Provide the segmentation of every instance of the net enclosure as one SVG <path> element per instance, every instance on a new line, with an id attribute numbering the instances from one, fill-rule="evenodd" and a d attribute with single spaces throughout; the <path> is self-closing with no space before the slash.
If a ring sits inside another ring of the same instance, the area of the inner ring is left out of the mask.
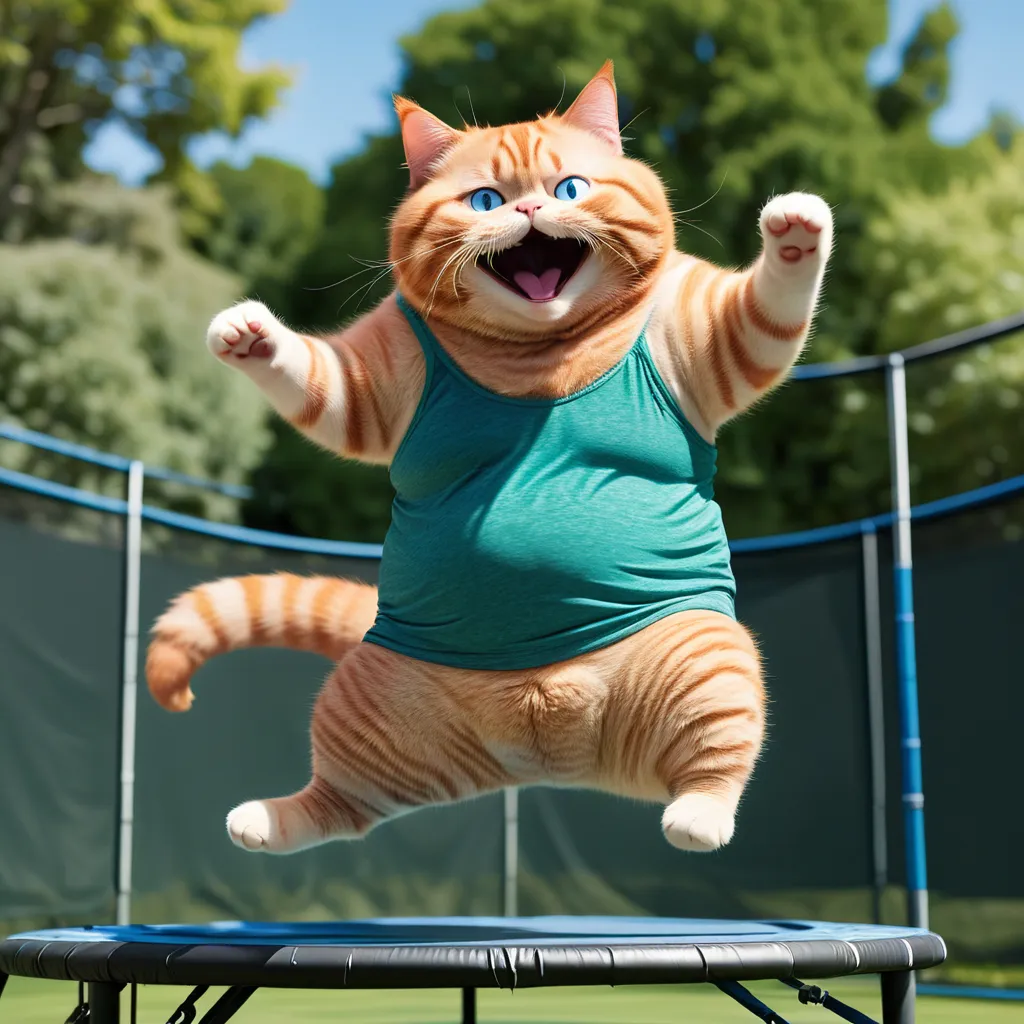
<path id="1" fill-rule="evenodd" d="M 238 652 L 210 662 L 197 681 L 198 704 L 187 715 L 170 716 L 139 692 L 135 760 L 133 919 L 145 921 L 324 918 L 462 914 L 600 914 L 902 922 L 903 843 L 890 598 L 881 586 L 883 772 L 874 776 L 862 536 L 858 533 L 790 550 L 737 550 L 738 612 L 761 638 L 772 704 L 767 747 L 745 797 L 734 840 L 714 857 L 681 857 L 661 837 L 658 808 L 589 792 L 541 788 L 520 790 L 512 836 L 503 793 L 409 815 L 376 829 L 360 843 L 338 843 L 287 858 L 253 857 L 228 843 L 222 823 L 227 809 L 258 794 L 301 787 L 308 776 L 308 712 L 330 665 L 315 656 L 271 649 Z M 53 497 L 0 486 L 0 772 L 17 782 L 0 795 L 0 934 L 31 925 L 113 920 L 118 839 L 122 583 L 121 515 L 79 507 L 73 531 L 62 520 L 70 505 Z M 931 924 L 960 963 L 1019 963 L 1024 952 L 1024 879 L 1015 861 L 1024 839 L 1021 816 L 1005 813 L 1024 704 L 1014 623 L 1024 620 L 1024 543 L 1012 527 L 1024 520 L 1024 491 L 1009 491 L 996 499 L 916 522 L 917 622 L 925 785 L 930 807 Z M 144 630 L 180 590 L 222 575 L 279 570 L 374 578 L 377 561 L 243 544 L 145 520 L 140 621 Z M 882 525 L 876 534 L 878 579 L 887 580 L 892 558 L 889 531 Z M 983 679 L 990 702 L 963 701 L 965 680 Z M 253 752 L 251 733 L 273 737 L 273 757 Z M 964 646 L 963 635 L 984 636 L 984 646 Z M 986 843 L 962 842 L 985 829 Z"/>
<path id="2" fill-rule="evenodd" d="M 0 918 L 12 929 L 94 920 L 339 919 L 458 914 L 658 916 L 764 922 L 817 919 L 894 926 L 925 916 L 959 963 L 1018 964 L 1024 959 L 1024 879 L 1016 854 L 1024 843 L 1024 817 L 1006 811 L 1017 789 L 1019 723 L 1024 717 L 1017 624 L 1024 619 L 1024 476 L 1010 477 L 970 492 L 910 508 L 904 366 L 1021 332 L 1024 315 L 901 353 L 798 368 L 802 377 L 886 374 L 896 482 L 894 512 L 802 534 L 737 542 L 733 547 L 739 615 L 760 638 L 772 704 L 767 746 L 744 801 L 734 841 L 713 857 L 681 859 L 661 838 L 657 808 L 595 794 L 537 787 L 410 815 L 381 827 L 359 843 L 332 845 L 288 858 L 255 858 L 232 847 L 223 834 L 224 811 L 256 794 L 297 788 L 308 779 L 308 712 L 329 665 L 312 656 L 275 650 L 239 651 L 203 668 L 197 707 L 187 716 L 167 716 L 137 690 L 146 628 L 176 593 L 219 576 L 283 570 L 376 579 L 378 552 L 365 546 L 284 537 L 200 520 L 143 503 L 143 480 L 186 486 L 197 481 L 17 429 L 0 428 L 0 437 L 89 461 L 129 480 L 125 501 L 0 468 L 0 773 L 19 782 L 0 796 Z M 274 736 L 273 757 L 253 749 L 252 733 Z M 913 524 L 913 577 L 907 541 Z"/>

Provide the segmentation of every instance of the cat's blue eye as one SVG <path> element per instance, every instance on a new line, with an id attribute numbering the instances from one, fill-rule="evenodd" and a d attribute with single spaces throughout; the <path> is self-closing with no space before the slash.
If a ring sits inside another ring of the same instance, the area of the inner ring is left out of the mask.
<path id="1" fill-rule="evenodd" d="M 560 200 L 569 201 L 575 201 L 586 195 L 591 189 L 590 183 L 581 177 L 571 176 L 558 183 L 554 190 L 554 196 Z"/>
<path id="2" fill-rule="evenodd" d="M 467 202 L 474 211 L 481 212 L 488 212 L 504 205 L 505 201 L 499 192 L 492 188 L 485 187 L 476 190 L 468 196 Z"/>

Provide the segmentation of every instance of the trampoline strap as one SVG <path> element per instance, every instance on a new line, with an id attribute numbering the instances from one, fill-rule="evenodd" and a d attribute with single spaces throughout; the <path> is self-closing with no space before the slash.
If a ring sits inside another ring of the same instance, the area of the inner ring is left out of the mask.
<path id="1" fill-rule="evenodd" d="M 177 1008 L 169 1019 L 167 1024 L 192 1024 L 197 1014 L 195 1004 L 206 992 L 209 986 L 201 985 L 194 988 L 188 996 Z"/>
<path id="2" fill-rule="evenodd" d="M 231 1019 L 256 990 L 256 986 L 233 986 L 227 990 L 201 1019 L 200 1024 L 224 1024 Z"/>
<path id="3" fill-rule="evenodd" d="M 732 998 L 751 1013 L 767 1024 L 789 1024 L 786 1020 L 758 999 L 750 992 L 736 981 L 717 981 L 713 983 L 723 992 Z"/>
<path id="4" fill-rule="evenodd" d="M 90 1008 L 85 996 L 85 982 L 79 981 L 77 986 L 78 992 L 78 1001 L 76 1007 L 66 1019 L 64 1024 L 84 1024 L 90 1019 Z"/>
<path id="5" fill-rule="evenodd" d="M 827 990 L 823 990 L 819 987 L 802 983 L 795 979 L 779 979 L 785 984 L 798 990 L 800 1003 L 820 1005 L 851 1024 L 877 1024 L 873 1019 L 833 997 Z"/>

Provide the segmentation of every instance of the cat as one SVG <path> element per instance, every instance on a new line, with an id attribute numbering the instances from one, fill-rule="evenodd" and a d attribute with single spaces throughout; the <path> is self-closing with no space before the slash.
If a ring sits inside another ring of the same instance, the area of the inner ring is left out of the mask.
<path id="1" fill-rule="evenodd" d="M 312 710 L 312 781 L 294 795 L 244 802 L 227 817 L 228 836 L 243 849 L 285 854 L 335 839 L 354 838 L 401 812 L 515 785 L 585 786 L 663 804 L 662 832 L 680 850 L 712 851 L 731 841 L 740 800 L 759 756 L 765 731 L 766 699 L 758 643 L 732 612 L 733 585 L 725 536 L 711 487 L 719 428 L 781 383 L 802 352 L 818 303 L 834 233 L 829 205 L 810 193 L 776 196 L 760 210 L 761 254 L 745 271 L 725 270 L 678 251 L 666 191 L 651 168 L 622 154 L 613 70 L 609 61 L 564 112 L 506 126 L 452 128 L 407 98 L 395 97 L 410 181 L 390 224 L 390 263 L 396 290 L 350 326 L 325 338 L 295 333 L 258 302 L 246 301 L 214 317 L 206 343 L 217 359 L 247 374 L 281 416 L 332 454 L 390 466 L 397 495 L 381 566 L 381 590 L 358 582 L 283 574 L 218 580 L 180 595 L 155 624 L 145 669 L 151 693 L 167 710 L 184 711 L 192 704 L 191 678 L 208 657 L 244 646 L 276 645 L 318 652 L 336 663 Z"/>

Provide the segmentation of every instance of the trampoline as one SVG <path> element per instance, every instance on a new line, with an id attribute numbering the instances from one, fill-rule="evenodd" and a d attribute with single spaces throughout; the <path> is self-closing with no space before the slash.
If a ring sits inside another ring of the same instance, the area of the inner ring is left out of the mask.
<path id="1" fill-rule="evenodd" d="M 740 921 L 652 918 L 588 917 L 474 918 L 387 918 L 330 923 L 97 926 L 27 932 L 0 942 L 0 992 L 9 975 L 79 982 L 79 1004 L 67 1021 L 77 1024 L 120 1024 L 120 992 L 131 985 L 131 1019 L 134 1024 L 136 984 L 192 987 L 184 1001 L 169 1000 L 169 1024 L 192 1024 L 209 986 L 228 989 L 204 1012 L 199 1024 L 225 1024 L 258 988 L 354 989 L 449 988 L 462 990 L 462 1024 L 476 1023 L 476 989 L 554 986 L 712 983 L 763 1021 L 785 1024 L 785 1013 L 776 1013 L 740 984 L 746 980 L 776 980 L 796 990 L 796 1000 L 820 1005 L 853 1024 L 872 1024 L 872 1019 L 804 980 L 877 973 L 881 976 L 883 1024 L 911 1024 L 914 1018 L 914 971 L 941 964 L 947 954 L 942 938 L 930 932 L 913 928 L 792 921 Z"/>

